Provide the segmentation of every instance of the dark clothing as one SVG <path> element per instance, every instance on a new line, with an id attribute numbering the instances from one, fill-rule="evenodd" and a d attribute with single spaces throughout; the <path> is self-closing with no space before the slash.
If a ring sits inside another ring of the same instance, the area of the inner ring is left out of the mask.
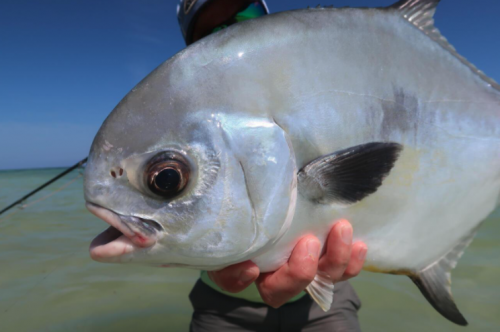
<path id="1" fill-rule="evenodd" d="M 360 301 L 351 285 L 347 282 L 342 282 L 335 284 L 332 308 L 326 313 L 307 295 L 294 302 L 288 303 L 277 309 L 271 307 L 261 303 L 257 303 L 225 295 L 216 291 L 199 280 L 189 295 L 194 311 L 189 331 L 195 332 L 246 331 L 256 331 L 261 332 L 276 331 L 291 332 L 296 331 L 311 332 L 315 331 L 348 332 L 357 332 L 361 331 L 358 320 L 357 313 L 361 305 Z"/>

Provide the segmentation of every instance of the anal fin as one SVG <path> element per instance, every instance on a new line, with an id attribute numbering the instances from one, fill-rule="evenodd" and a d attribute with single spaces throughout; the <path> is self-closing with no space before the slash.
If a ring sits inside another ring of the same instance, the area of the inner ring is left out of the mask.
<path id="1" fill-rule="evenodd" d="M 460 312 L 453 299 L 451 288 L 451 270 L 455 267 L 458 260 L 462 255 L 464 251 L 472 241 L 473 238 L 476 233 L 476 228 L 464 238 L 451 250 L 440 259 L 434 263 L 412 275 L 410 277 L 431 305 L 442 315 L 449 320 L 456 324 L 464 326 L 468 325 L 467 321 Z"/>
<path id="2" fill-rule="evenodd" d="M 309 294 L 313 299 L 321 308 L 324 312 L 330 310 L 333 299 L 333 294 L 334 286 L 330 278 L 325 274 L 318 272 L 314 279 L 306 288 L 306 289 Z"/>

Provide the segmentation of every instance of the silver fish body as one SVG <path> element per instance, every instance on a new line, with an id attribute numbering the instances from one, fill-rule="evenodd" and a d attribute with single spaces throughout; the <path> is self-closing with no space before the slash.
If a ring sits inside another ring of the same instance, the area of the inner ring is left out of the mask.
<path id="1" fill-rule="evenodd" d="M 273 271 L 286 261 L 299 238 L 306 233 L 313 233 L 323 242 L 334 221 L 344 217 L 353 224 L 355 240 L 363 240 L 369 249 L 365 268 L 373 271 L 406 274 L 418 279 L 419 272 L 446 262 L 445 272 L 451 269 L 483 219 L 496 207 L 500 190 L 500 87 L 458 55 L 433 27 L 413 21 L 404 8 L 404 3 L 438 4 L 434 1 L 411 0 L 388 9 L 313 9 L 285 12 L 238 24 L 193 44 L 160 66 L 133 89 L 119 104 L 104 123 L 93 143 L 85 176 L 85 195 L 89 208 L 121 232 L 119 254 L 96 250 L 103 243 L 102 239 L 93 245 L 93 257 L 101 261 L 183 266 L 213 270 L 251 258 L 262 271 Z M 311 199 L 296 174 L 312 161 L 344 149 L 370 142 L 395 142 L 403 147 L 392 169 L 374 193 L 351 205 L 340 200 L 327 205 Z M 190 181 L 180 195 L 170 199 L 161 199 L 150 192 L 145 184 L 145 167 L 152 158 L 170 150 L 182 155 L 191 166 Z M 417 6 L 426 22 L 432 22 L 432 14 Z"/>

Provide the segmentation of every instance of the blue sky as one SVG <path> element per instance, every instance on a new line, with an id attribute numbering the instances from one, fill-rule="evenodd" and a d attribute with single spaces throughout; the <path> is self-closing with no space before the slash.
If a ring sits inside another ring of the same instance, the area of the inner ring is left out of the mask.
<path id="1" fill-rule="evenodd" d="M 69 166 L 86 156 L 93 138 L 103 120 L 127 92 L 155 67 L 185 47 L 177 22 L 175 11 L 177 1 L 171 0 L 99 0 L 56 0 L 46 1 L 2 0 L 0 4 L 0 169 L 6 169 Z M 500 23 L 498 19 L 500 1 L 482 0 L 443 0 L 436 15 L 436 24 L 459 52 L 494 79 L 500 81 Z M 384 6 L 392 4 L 394 0 L 329 0 L 325 1 L 287 0 L 268 0 L 269 9 L 273 12 L 318 5 L 351 6 Z"/>

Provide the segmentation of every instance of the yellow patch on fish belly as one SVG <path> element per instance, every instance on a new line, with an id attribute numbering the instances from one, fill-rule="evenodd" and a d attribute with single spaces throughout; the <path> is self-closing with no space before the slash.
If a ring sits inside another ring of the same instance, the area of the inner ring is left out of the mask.
<path id="1" fill-rule="evenodd" d="M 379 268 L 373 265 L 367 265 L 363 267 L 363 270 L 370 272 L 397 275 L 398 275 L 412 276 L 416 274 L 412 271 L 406 269 L 396 270 L 387 270 Z"/>
<path id="2" fill-rule="evenodd" d="M 414 181 L 418 179 L 414 178 L 420 169 L 420 159 L 423 152 L 412 147 L 403 144 L 404 148 L 397 161 L 394 168 L 388 177 L 384 181 L 384 185 L 393 185 L 410 187 Z"/>

